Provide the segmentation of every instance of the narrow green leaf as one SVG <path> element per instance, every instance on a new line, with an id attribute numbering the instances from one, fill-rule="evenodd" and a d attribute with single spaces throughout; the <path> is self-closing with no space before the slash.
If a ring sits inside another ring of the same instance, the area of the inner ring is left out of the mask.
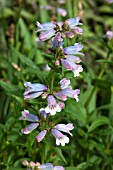
<path id="1" fill-rule="evenodd" d="M 110 124 L 110 122 L 108 118 L 104 116 L 101 116 L 95 120 L 88 129 L 88 131 L 89 133 L 98 127 L 102 125 L 109 124 Z"/>

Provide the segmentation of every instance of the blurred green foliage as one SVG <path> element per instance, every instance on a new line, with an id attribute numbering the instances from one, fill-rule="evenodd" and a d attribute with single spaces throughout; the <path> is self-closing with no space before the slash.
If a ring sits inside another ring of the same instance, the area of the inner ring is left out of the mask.
<path id="1" fill-rule="evenodd" d="M 56 147 L 53 139 L 49 135 L 43 142 L 39 143 L 35 142 L 35 137 L 38 132 L 37 130 L 29 135 L 22 135 L 20 131 L 27 124 L 18 120 L 21 115 L 21 111 L 25 108 L 29 108 L 33 111 L 33 105 L 37 109 L 43 106 L 41 98 L 34 101 L 23 101 L 24 81 L 37 82 L 45 84 L 49 84 L 49 72 L 44 70 L 44 66 L 51 60 L 50 56 L 46 56 L 44 52 L 50 45 L 50 43 L 39 43 L 37 38 L 38 36 L 35 32 L 36 29 L 35 22 L 38 21 L 42 23 L 51 21 L 52 17 L 51 11 L 42 10 L 42 5 L 51 5 L 52 0 L 14 0 L 0 0 L 0 165 L 1 169 L 12 170 L 24 169 L 21 164 L 22 160 L 26 159 L 29 161 L 41 161 L 42 153 L 41 151 L 45 145 L 45 162 L 52 162 L 56 165 L 62 165 L 66 167 L 66 170 L 113 170 L 113 88 L 113 47 L 105 36 L 107 30 L 113 30 L 113 4 L 107 4 L 104 0 L 100 0 L 90 1 L 92 0 L 81 1 L 81 8 L 78 7 L 79 0 L 67 0 L 65 5 L 56 4 L 57 8 L 61 6 L 67 10 L 67 16 L 63 18 L 58 15 L 57 20 L 62 20 L 80 15 L 82 19 L 84 32 L 82 36 L 77 36 L 72 40 L 68 40 L 67 44 L 72 45 L 76 42 L 81 41 L 84 46 L 83 52 L 86 54 L 82 59 L 84 70 L 80 78 L 74 78 L 70 73 L 66 73 L 66 77 L 71 77 L 73 87 L 81 88 L 79 104 L 72 100 L 67 100 L 66 107 L 62 112 L 55 115 L 56 120 L 66 121 L 66 119 L 74 124 L 73 136 L 69 144 L 64 147 Z"/>

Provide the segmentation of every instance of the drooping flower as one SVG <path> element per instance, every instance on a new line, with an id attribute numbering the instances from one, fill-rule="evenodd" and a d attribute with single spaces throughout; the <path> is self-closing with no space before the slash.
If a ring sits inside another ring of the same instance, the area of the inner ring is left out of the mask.
<path id="1" fill-rule="evenodd" d="M 74 46 L 70 46 L 63 49 L 62 50 L 66 56 L 68 53 L 69 55 L 72 54 L 80 54 L 84 55 L 78 51 L 81 51 L 83 47 L 81 44 L 82 43 L 75 43 Z"/>
<path id="2" fill-rule="evenodd" d="M 42 24 L 41 24 L 38 22 L 36 22 L 37 28 L 36 32 L 43 32 L 39 35 L 39 39 L 42 41 L 44 41 L 52 37 L 52 35 L 53 37 L 56 31 L 53 29 L 56 28 L 56 24 L 52 23 L 53 22 L 49 22 Z"/>
<path id="3" fill-rule="evenodd" d="M 84 55 L 85 54 L 78 52 L 82 50 L 83 46 L 82 47 L 81 43 L 75 43 L 74 46 L 70 46 L 63 49 L 62 50 L 63 54 L 64 53 L 65 58 L 60 58 L 62 65 L 68 70 L 72 70 L 74 74 L 74 77 L 78 77 L 80 72 L 84 71 L 83 70 L 82 66 L 77 64 L 81 62 L 81 59 L 78 57 L 73 55 L 76 54 Z"/>
<path id="4" fill-rule="evenodd" d="M 57 13 L 62 16 L 65 17 L 67 15 L 67 11 L 65 9 L 61 8 L 57 8 Z"/>
<path id="5" fill-rule="evenodd" d="M 74 129 L 74 127 L 72 123 L 68 123 L 67 125 L 63 124 L 59 124 L 55 125 L 55 128 L 59 130 L 60 131 L 65 132 L 71 135 L 72 137 L 72 133 L 69 132 Z"/>
<path id="6" fill-rule="evenodd" d="M 44 130 L 40 132 L 36 137 L 37 142 L 38 142 L 42 141 L 45 136 L 47 132 L 47 130 Z"/>
<path id="7" fill-rule="evenodd" d="M 44 92 L 42 91 L 47 91 L 48 87 L 42 84 L 38 83 L 32 84 L 29 82 L 25 82 L 24 85 L 26 88 L 24 94 L 24 99 L 30 99 L 35 98 L 39 96 Z"/>
<path id="8" fill-rule="evenodd" d="M 68 70 L 72 70 L 74 74 L 74 77 L 78 77 L 80 74 L 79 73 L 83 71 L 83 69 L 81 65 L 78 65 L 73 62 L 74 61 L 63 59 L 61 59 L 61 62 L 64 67 Z"/>
<path id="9" fill-rule="evenodd" d="M 60 90 L 59 92 L 54 93 L 54 94 L 57 98 L 61 100 L 61 99 L 65 97 L 65 98 L 70 97 L 71 98 L 75 98 L 77 102 L 79 101 L 78 96 L 78 94 L 81 92 L 79 91 L 81 90 L 77 89 L 74 90 L 69 87 L 68 88 Z"/>
<path id="10" fill-rule="evenodd" d="M 53 95 L 49 95 L 48 98 L 48 105 L 45 109 L 46 113 L 51 113 L 49 114 L 54 115 L 57 113 L 55 112 L 60 112 L 65 106 L 65 104 L 64 103 L 60 101 L 57 103 L 56 104 L 56 100 Z"/>
<path id="11" fill-rule="evenodd" d="M 69 138 L 65 135 L 62 134 L 59 130 L 55 129 L 51 129 L 51 131 L 53 135 L 56 139 L 56 145 L 60 146 L 58 145 L 62 144 L 60 145 L 65 146 L 65 144 L 69 143 Z"/>
<path id="12" fill-rule="evenodd" d="M 113 32 L 111 31 L 107 31 L 106 33 L 106 37 L 110 40 L 113 39 Z"/>
<path id="13" fill-rule="evenodd" d="M 83 24 L 80 22 L 78 21 L 80 21 L 80 17 L 75 17 L 77 18 L 72 18 L 68 19 L 65 21 L 65 25 L 69 26 L 69 31 L 77 34 L 82 34 L 83 32 L 82 28 L 78 27 L 78 26 Z"/>
<path id="14" fill-rule="evenodd" d="M 39 119 L 36 115 L 30 114 L 28 110 L 24 110 L 23 112 L 22 110 L 22 116 L 18 119 L 21 120 L 25 120 L 30 121 L 35 123 L 32 123 L 27 126 L 20 131 L 24 134 L 28 134 L 39 126 L 39 122 L 38 124 Z"/>
<path id="15" fill-rule="evenodd" d="M 57 26 L 55 24 L 51 22 L 46 22 L 48 23 L 41 24 L 37 21 L 36 23 L 37 27 L 37 31 L 35 32 L 40 32 L 50 30 L 55 28 Z"/>
<path id="16" fill-rule="evenodd" d="M 44 32 L 39 35 L 39 39 L 42 41 L 44 41 L 50 38 L 54 35 L 56 31 L 52 29 L 50 30 L 48 30 Z"/>
<path id="17" fill-rule="evenodd" d="M 70 80 L 69 80 L 65 78 L 63 78 L 60 82 L 61 89 L 64 89 L 68 87 L 70 83 Z"/>
<path id="18" fill-rule="evenodd" d="M 56 36 L 52 38 L 53 48 L 64 48 L 62 47 L 63 43 L 63 39 L 61 37 L 61 33 L 59 32 L 57 32 Z"/>

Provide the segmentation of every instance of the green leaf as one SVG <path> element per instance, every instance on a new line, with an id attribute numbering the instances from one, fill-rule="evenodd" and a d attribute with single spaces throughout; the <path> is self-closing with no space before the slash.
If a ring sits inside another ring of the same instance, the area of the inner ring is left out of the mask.
<path id="1" fill-rule="evenodd" d="M 98 59 L 100 60 L 96 60 L 96 62 L 103 63 L 107 63 L 113 65 L 113 62 L 111 61 L 106 60 L 102 59 Z"/>
<path id="2" fill-rule="evenodd" d="M 36 64 L 30 59 L 27 57 L 26 57 L 17 50 L 16 48 L 12 47 L 11 48 L 12 53 L 16 54 L 22 63 L 27 65 L 31 67 L 32 68 L 37 69 L 38 68 Z"/>
<path id="3" fill-rule="evenodd" d="M 104 116 L 101 116 L 97 118 L 91 125 L 88 129 L 88 131 L 89 133 L 98 127 L 102 125 L 109 124 L 110 124 L 110 122 L 108 118 Z"/>
<path id="4" fill-rule="evenodd" d="M 60 148 L 56 147 L 54 147 L 55 150 L 60 158 L 67 164 L 67 162 L 64 157 L 62 153 L 62 150 Z"/>
<path id="5" fill-rule="evenodd" d="M 0 79 L 0 84 L 6 92 L 11 94 L 12 95 L 22 96 L 22 94 L 20 88 L 10 83 L 7 83 L 1 80 Z"/>
<path id="6" fill-rule="evenodd" d="M 67 117 L 70 116 L 71 116 L 72 119 L 76 119 L 83 123 L 85 125 L 87 121 L 87 117 L 85 108 L 84 108 L 82 104 L 81 106 L 81 104 L 76 102 L 76 101 L 72 99 L 68 99 L 67 103 L 66 104 L 67 108 L 66 106 L 65 112 L 68 114 Z"/>

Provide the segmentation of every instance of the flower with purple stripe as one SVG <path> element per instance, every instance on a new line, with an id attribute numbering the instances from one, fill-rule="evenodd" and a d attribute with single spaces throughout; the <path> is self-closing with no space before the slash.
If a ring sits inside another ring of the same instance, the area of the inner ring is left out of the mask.
<path id="1" fill-rule="evenodd" d="M 65 146 L 66 143 L 69 143 L 69 138 L 65 135 L 64 135 L 58 130 L 53 128 L 52 130 L 51 128 L 51 132 L 56 139 L 56 145 L 60 146 L 58 145 L 62 144 L 60 145 Z"/>
<path id="2" fill-rule="evenodd" d="M 46 113 L 51 113 L 49 114 L 54 115 L 57 113 L 55 112 L 60 112 L 65 106 L 65 104 L 64 103 L 59 101 L 57 104 L 56 100 L 53 95 L 49 95 L 48 98 L 48 105 L 45 109 Z"/>
<path id="3" fill-rule="evenodd" d="M 78 95 L 80 92 L 80 90 L 78 89 L 73 90 L 69 87 L 65 89 L 63 89 L 60 91 L 53 94 L 61 100 L 62 98 L 62 96 L 70 97 L 71 98 L 75 98 L 77 102 L 79 101 L 78 96 Z"/>

